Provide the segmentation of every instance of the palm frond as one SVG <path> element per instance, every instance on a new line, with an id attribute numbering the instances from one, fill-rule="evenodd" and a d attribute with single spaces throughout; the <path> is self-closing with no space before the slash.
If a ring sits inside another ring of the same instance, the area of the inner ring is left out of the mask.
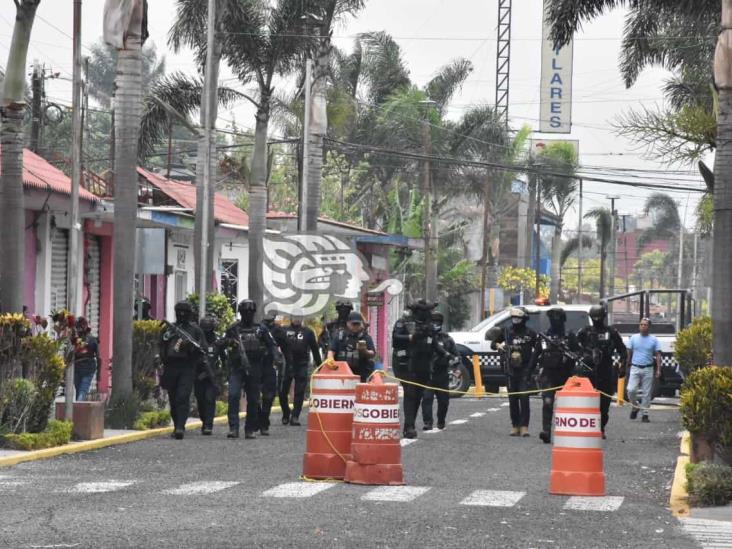
<path id="1" fill-rule="evenodd" d="M 439 110 L 443 111 L 455 93 L 459 91 L 467 78 L 473 70 L 473 63 L 468 59 L 460 58 L 452 61 L 440 69 L 434 78 L 431 79 L 427 85 L 425 90 L 429 98 L 436 102 Z"/>
<path id="2" fill-rule="evenodd" d="M 579 236 L 575 236 L 566 241 L 563 246 L 560 256 L 560 268 L 563 267 L 569 257 L 579 250 L 579 245 L 580 241 Z M 588 235 L 582 235 L 582 245 L 583 249 L 588 249 L 594 246 L 595 242 L 593 238 Z"/>

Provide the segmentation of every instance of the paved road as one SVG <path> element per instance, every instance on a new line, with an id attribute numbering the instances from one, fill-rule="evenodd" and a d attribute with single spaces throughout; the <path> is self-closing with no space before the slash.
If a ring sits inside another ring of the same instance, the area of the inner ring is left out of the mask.
<path id="1" fill-rule="evenodd" d="M 183 441 L 162 438 L 0 470 L 0 547 L 315 547 L 577 547 L 581 548 L 640 547 L 698 547 L 666 508 L 678 447 L 678 412 L 653 412 L 652 423 L 629 422 L 626 409 L 612 409 L 606 449 L 607 497 L 588 500 L 547 494 L 551 447 L 537 440 L 540 401 L 533 401 L 532 438 L 508 438 L 508 413 L 504 399 L 453 400 L 446 431 L 423 434 L 402 449 L 407 488 L 388 489 L 340 484 L 299 482 L 306 427 L 275 426 L 269 439 L 228 441 L 221 426 L 212 438 L 192 434 Z"/>

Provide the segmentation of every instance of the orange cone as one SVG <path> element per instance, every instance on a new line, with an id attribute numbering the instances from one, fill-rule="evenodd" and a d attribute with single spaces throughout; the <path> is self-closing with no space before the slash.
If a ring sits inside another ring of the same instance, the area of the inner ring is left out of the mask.
<path id="1" fill-rule="evenodd" d="M 325 365 L 313 376 L 309 410 L 306 449 L 303 462 L 303 476 L 316 479 L 344 479 L 346 461 L 350 458 L 355 388 L 361 378 L 353 374 L 346 362 L 333 362 Z"/>
<path id="2" fill-rule="evenodd" d="M 352 457 L 346 465 L 345 481 L 356 484 L 379 485 L 404 485 L 401 457 L 398 385 L 393 383 L 384 383 L 381 375 L 377 372 L 369 383 L 361 383 L 356 386 L 351 453 Z"/>
<path id="3" fill-rule="evenodd" d="M 587 496 L 601 496 L 605 494 L 605 481 L 601 426 L 600 403 L 600 394 L 593 387 L 589 379 L 581 377 L 571 377 L 557 394 L 555 401 L 552 461 L 549 492 L 553 494 Z"/>

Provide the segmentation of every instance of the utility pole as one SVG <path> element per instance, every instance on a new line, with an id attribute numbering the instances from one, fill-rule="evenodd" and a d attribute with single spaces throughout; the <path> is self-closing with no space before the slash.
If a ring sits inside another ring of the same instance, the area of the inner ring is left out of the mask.
<path id="1" fill-rule="evenodd" d="M 43 115 L 42 109 L 43 81 L 43 70 L 36 59 L 34 61 L 32 75 L 32 119 L 30 141 L 30 148 L 33 152 L 38 153 L 40 148 L 40 137 L 41 123 Z"/>
<path id="2" fill-rule="evenodd" d="M 216 97 L 217 83 L 214 77 L 214 69 L 213 65 L 215 44 L 216 0 L 208 0 L 207 48 L 205 74 L 205 87 L 203 96 L 204 120 L 204 136 L 205 146 L 203 163 L 202 202 L 200 210 L 201 218 L 201 241 L 199 278 L 200 282 L 199 303 L 199 318 L 203 318 L 206 313 L 206 299 L 208 272 L 211 267 L 208 263 L 209 235 L 209 215 L 212 163 L 212 139 L 214 122 L 213 117 L 212 98 Z"/>
<path id="3" fill-rule="evenodd" d="M 578 213 L 579 217 L 578 226 L 578 285 L 577 302 L 582 303 L 582 281 L 583 251 L 583 229 L 582 225 L 583 219 L 583 182 L 582 178 L 579 178 L 579 190 Z"/>
<path id="4" fill-rule="evenodd" d="M 540 297 L 540 272 L 541 250 L 541 177 L 536 175 L 536 194 L 535 217 L 535 262 L 535 298 Z"/>
<path id="5" fill-rule="evenodd" d="M 79 194 L 82 175 L 81 156 L 82 118 L 81 108 L 82 76 L 81 49 L 81 26 L 82 0 L 74 0 L 73 9 L 73 80 L 72 103 L 72 139 L 71 216 L 67 292 L 67 308 L 77 319 L 81 312 L 78 288 L 80 268 L 78 256 L 81 226 L 79 216 Z M 74 383 L 74 354 L 66 368 L 65 389 L 65 420 L 73 421 Z"/>
<path id="6" fill-rule="evenodd" d="M 432 232 L 437 228 L 432 226 L 432 193 L 430 156 L 432 152 L 432 146 L 431 127 L 429 121 L 429 111 L 436 104 L 430 100 L 420 101 L 424 109 L 422 123 L 422 139 L 425 158 L 423 164 L 422 193 L 423 197 L 422 224 L 424 243 L 425 300 L 429 302 L 436 302 L 437 296 L 436 251 L 433 246 Z"/>
<path id="7" fill-rule="evenodd" d="M 617 214 L 615 207 L 615 201 L 620 198 L 617 196 L 607 196 L 605 197 L 611 201 L 611 237 L 610 248 L 611 258 L 609 270 L 608 296 L 611 297 L 615 294 L 615 283 L 616 263 L 617 241 L 617 219 L 616 221 Z"/>
<path id="8" fill-rule="evenodd" d="M 308 55 L 305 61 L 304 98 L 303 145 L 303 152 L 301 176 L 301 193 L 298 214 L 298 231 L 303 232 L 307 230 L 308 221 L 307 216 L 307 207 L 310 191 L 308 178 L 310 162 L 310 146 L 309 146 L 311 126 L 312 106 L 311 90 L 312 86 L 312 61 Z"/>

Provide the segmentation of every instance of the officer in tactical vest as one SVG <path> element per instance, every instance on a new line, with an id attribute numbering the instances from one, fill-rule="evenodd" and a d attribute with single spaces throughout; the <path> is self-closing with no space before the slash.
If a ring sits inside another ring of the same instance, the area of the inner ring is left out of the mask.
<path id="1" fill-rule="evenodd" d="M 263 369 L 260 382 L 261 388 L 261 397 L 259 411 L 259 425 L 260 435 L 269 436 L 270 418 L 271 410 L 274 399 L 282 382 L 285 363 L 285 356 L 287 352 L 287 344 L 284 329 L 276 324 L 274 313 L 267 313 L 263 319 L 262 324 L 267 330 L 274 344 L 273 354 L 267 356 Z"/>
<path id="2" fill-rule="evenodd" d="M 202 435 L 212 435 L 213 427 L 213 422 L 216 410 L 216 399 L 219 393 L 219 379 L 221 371 L 221 361 L 223 357 L 223 347 L 216 334 L 218 323 L 214 317 L 207 316 L 200 320 L 199 325 L 204 335 L 205 341 L 204 349 L 206 353 L 205 360 L 200 361 L 196 367 L 196 376 L 194 384 L 194 391 L 202 424 Z"/>
<path id="3" fill-rule="evenodd" d="M 324 329 L 321 333 L 318 342 L 321 348 L 321 354 L 326 355 L 338 337 L 339 332 L 346 330 L 349 316 L 353 309 L 353 303 L 346 301 L 337 301 L 335 305 L 337 313 L 337 319 L 327 323 Z"/>
<path id="4" fill-rule="evenodd" d="M 353 373 L 360 376 L 362 382 L 366 381 L 374 370 L 375 347 L 371 336 L 366 332 L 361 314 L 355 310 L 349 314 L 345 329 L 340 329 L 328 353 L 328 359 L 347 362 Z"/>
<path id="5" fill-rule="evenodd" d="M 548 389 L 564 385 L 573 372 L 575 367 L 574 360 L 567 354 L 577 349 L 576 337 L 571 333 L 567 334 L 565 330 L 566 314 L 562 308 L 554 307 L 547 311 L 547 315 L 550 325 L 546 333 L 540 336 L 540 349 L 538 359 L 539 377 L 541 388 Z M 554 402 L 556 390 L 547 390 L 542 393 L 543 404 L 542 413 L 542 430 L 539 436 L 544 443 L 550 443 Z"/>
<path id="6" fill-rule="evenodd" d="M 436 355 L 433 361 L 430 379 L 428 385 L 437 389 L 444 389 L 441 391 L 425 390 L 421 402 L 422 408 L 423 426 L 424 430 L 431 430 L 433 426 L 433 402 L 436 395 L 437 403 L 437 428 L 441 430 L 445 428 L 445 423 L 449 405 L 450 395 L 447 391 L 449 387 L 449 367 L 461 361 L 454 341 L 443 329 L 444 315 L 439 312 L 433 312 L 431 318 L 437 344 L 445 351 Z"/>
<path id="7" fill-rule="evenodd" d="M 401 319 L 395 323 L 392 335 L 392 341 L 400 363 L 404 363 L 407 367 L 401 368 L 404 390 L 404 438 L 417 438 L 417 433 L 415 425 L 417 413 L 424 393 L 424 388 L 418 385 L 429 385 L 433 361 L 437 356 L 447 354 L 438 344 L 437 335 L 432 325 L 431 314 L 436 305 L 422 300 L 409 304 L 408 308 L 411 312 L 411 319 L 405 322 Z"/>
<path id="8" fill-rule="evenodd" d="M 617 330 L 607 325 L 607 310 L 603 304 L 597 304 L 590 308 L 589 315 L 592 325 L 581 329 L 576 336 L 581 349 L 585 364 L 592 368 L 592 372 L 587 372 L 585 368 L 580 367 L 583 371 L 579 371 L 578 375 L 589 377 L 595 389 L 601 391 L 600 402 L 602 435 L 605 439 L 605 430 L 609 417 L 609 409 L 612 398 L 617 386 L 617 377 L 625 377 L 625 365 L 627 358 L 627 351 L 621 336 Z M 618 353 L 620 359 L 618 367 L 613 366 L 613 354 Z"/>
<path id="9" fill-rule="evenodd" d="M 299 417 L 302 409 L 308 378 L 308 369 L 311 355 L 316 365 L 321 364 L 321 359 L 317 340 L 313 330 L 303 325 L 302 318 L 297 316 L 292 316 L 290 325 L 285 331 L 285 335 L 288 352 L 284 378 L 281 384 L 280 393 L 280 403 L 282 410 L 282 421 L 283 425 L 289 424 L 293 426 L 300 426 Z M 294 379 L 294 399 L 292 411 L 289 405 L 289 390 Z"/>
<path id="10" fill-rule="evenodd" d="M 254 301 L 246 299 L 239 303 L 238 310 L 241 318 L 227 330 L 225 337 L 227 344 L 227 360 L 229 372 L 229 404 L 228 409 L 229 429 L 228 438 L 239 438 L 239 408 L 242 391 L 246 393 L 247 407 L 247 414 L 245 422 L 245 439 L 256 439 L 255 431 L 259 428 L 260 380 L 265 367 L 273 367 L 268 357 L 274 356 L 275 345 L 271 335 L 265 327 L 255 323 L 256 305 Z"/>
<path id="11" fill-rule="evenodd" d="M 523 393 L 529 389 L 529 381 L 534 370 L 539 349 L 537 334 L 527 326 L 529 316 L 527 311 L 522 307 L 512 307 L 510 311 L 511 323 L 510 327 L 499 331 L 491 337 L 493 341 L 491 347 L 501 351 L 503 355 L 503 366 L 508 378 L 509 405 L 512 427 L 510 436 L 529 437 L 528 429 L 530 418 L 530 402 L 528 394 L 509 394 L 513 393 Z"/>
<path id="12" fill-rule="evenodd" d="M 173 437 L 179 440 L 184 438 L 185 426 L 190 410 L 190 401 L 197 365 L 203 358 L 203 350 L 205 343 L 205 337 L 200 328 L 193 321 L 193 311 L 191 305 L 186 301 L 181 301 L 174 306 L 176 320 L 174 324 L 167 323 L 161 335 L 160 358 L 164 368 L 161 380 L 161 387 L 168 391 L 172 418 L 174 425 Z"/>

